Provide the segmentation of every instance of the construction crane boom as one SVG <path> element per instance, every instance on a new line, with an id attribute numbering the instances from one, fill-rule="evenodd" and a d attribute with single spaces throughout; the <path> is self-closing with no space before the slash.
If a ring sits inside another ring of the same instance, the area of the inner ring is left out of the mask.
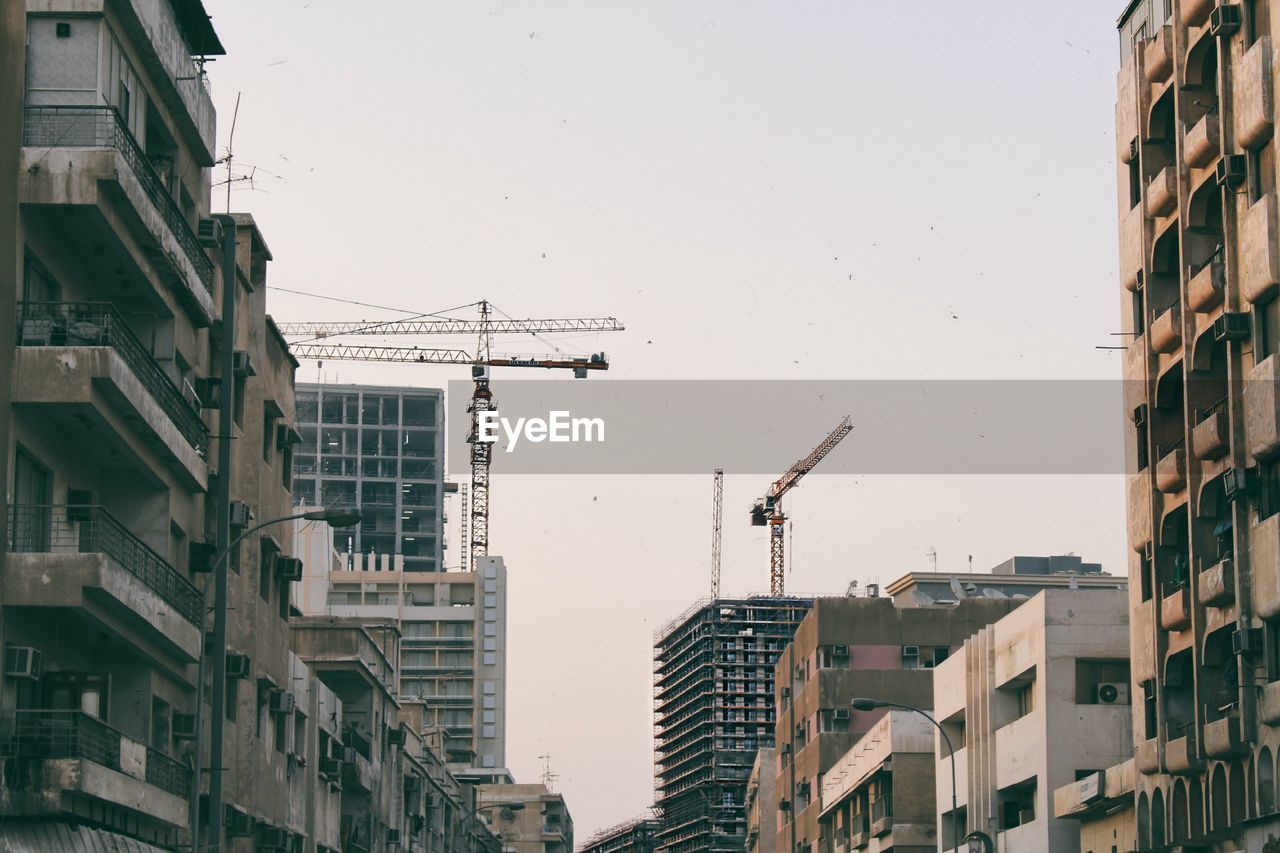
<path id="1" fill-rule="evenodd" d="M 491 334 L 603 332 L 622 331 L 625 327 L 614 318 L 577 318 L 469 320 L 455 319 L 406 320 L 315 321 L 298 321 L 277 324 L 285 337 L 312 337 L 317 339 L 334 336 L 359 335 L 387 335 Z"/>
<path id="2" fill-rule="evenodd" d="M 785 589 L 785 524 L 788 517 L 782 510 L 781 502 L 784 495 L 798 484 L 801 479 L 815 468 L 853 429 L 850 416 L 846 416 L 809 454 L 797 462 L 771 485 L 765 497 L 756 501 L 751 510 L 751 522 L 753 526 L 768 526 L 770 530 L 770 587 L 772 595 L 782 596 Z"/>
<path id="3" fill-rule="evenodd" d="M 490 497 L 489 470 L 492 459 L 492 443 L 479 440 L 479 425 L 484 413 L 496 407 L 488 382 L 491 367 L 517 367 L 573 370 L 574 378 L 585 378 L 590 371 L 607 370 L 610 363 L 603 352 L 587 356 L 557 355 L 492 355 L 491 348 L 494 334 L 528 333 L 607 332 L 624 330 L 624 326 L 614 318 L 550 319 L 492 319 L 493 306 L 485 299 L 473 304 L 479 310 L 480 320 L 440 319 L 343 322 L 298 322 L 277 324 L 286 337 L 306 336 L 307 340 L 290 343 L 290 352 L 299 359 L 470 365 L 475 386 L 468 412 L 472 416 L 468 440 L 472 476 L 468 496 L 470 537 L 464 552 L 464 569 L 474 569 L 478 559 L 487 555 Z M 319 339 L 350 335 L 392 336 L 401 335 L 467 334 L 477 334 L 476 350 L 385 346 L 364 346 L 314 342 Z"/>
<path id="4" fill-rule="evenodd" d="M 721 544 L 724 470 L 716 467 L 713 478 L 713 508 L 711 565 L 712 571 L 711 596 L 713 600 L 719 597 L 721 570 Z"/>

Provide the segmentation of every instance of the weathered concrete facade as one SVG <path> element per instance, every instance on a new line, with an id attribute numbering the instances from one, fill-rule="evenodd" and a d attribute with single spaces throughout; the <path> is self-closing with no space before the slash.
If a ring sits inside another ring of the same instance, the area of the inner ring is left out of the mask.
<path id="1" fill-rule="evenodd" d="M 1280 353 L 1280 252 L 1276 231 L 1275 46 L 1280 35 L 1280 7 L 1272 0 L 1218 6 L 1205 0 L 1133 0 L 1122 9 L 1116 121 L 1122 331 L 1133 335 L 1124 359 L 1126 390 L 1130 575 L 1138 847 L 1158 850 L 1174 844 L 1226 850 L 1252 833 L 1278 832 L 1275 781 L 1280 735 L 1280 483 L 1277 366 Z"/>
<path id="2" fill-rule="evenodd" d="M 954 760 L 936 735 L 936 812 L 940 848 L 949 850 L 953 833 L 984 832 L 996 842 L 997 849 L 1033 853 L 1070 853 L 1079 849 L 1079 827 L 1054 817 L 1054 791 L 1086 774 L 1105 769 L 1128 758 L 1132 750 L 1130 732 L 1127 596 L 1122 590 L 1051 590 L 1038 594 L 1010 614 L 977 632 L 963 647 L 932 671 L 933 709 L 956 751 Z M 957 808 L 953 813 L 950 784 L 953 759 L 957 780 Z"/>
<path id="3" fill-rule="evenodd" d="M 746 847 L 747 853 L 773 853 L 776 849 L 777 821 L 777 795 L 776 791 L 777 777 L 777 756 L 775 747 L 763 747 L 758 750 L 748 779 L 746 793 L 746 826 L 747 830 Z"/>
<path id="4" fill-rule="evenodd" d="M 543 783 L 525 784 L 483 784 L 477 787 L 477 810 L 482 820 L 500 841 L 503 849 L 509 853 L 570 853 L 574 852 L 573 822 L 562 796 L 553 792 Z M 502 808 L 502 804 L 521 804 L 524 808 L 517 810 Z"/>
<path id="5" fill-rule="evenodd" d="M 850 709 L 852 698 L 866 697 L 909 704 L 923 708 L 932 707 L 932 668 L 956 650 L 975 632 L 1013 610 L 1022 601 L 1008 598 L 970 598 L 953 605 L 919 605 L 909 598 L 903 606 L 888 597 L 815 598 L 812 609 L 797 628 L 794 638 L 777 660 L 775 675 L 777 718 L 775 741 L 777 750 L 777 850 L 806 852 L 819 843 L 822 777 L 886 713 L 882 710 L 864 712 Z"/>
<path id="6" fill-rule="evenodd" d="M 1076 821 L 1079 825 L 1079 850 L 1083 853 L 1103 853 L 1112 849 L 1129 851 L 1137 849 L 1137 826 L 1134 795 L 1136 770 L 1134 760 L 1130 759 L 1123 763 L 1084 775 L 1080 780 L 1057 789 L 1054 793 L 1054 813 L 1056 817 Z"/>

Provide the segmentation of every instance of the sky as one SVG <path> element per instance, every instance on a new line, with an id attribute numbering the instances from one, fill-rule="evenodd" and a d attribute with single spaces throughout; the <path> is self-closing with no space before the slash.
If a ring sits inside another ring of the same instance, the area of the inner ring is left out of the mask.
<path id="1" fill-rule="evenodd" d="M 221 154 L 227 150 L 237 98 L 232 175 L 231 209 L 253 212 L 273 253 L 267 309 L 279 320 L 388 319 L 404 313 L 324 300 L 290 290 L 415 312 L 435 312 L 487 299 L 512 317 L 618 317 L 626 332 L 551 341 L 567 352 L 609 352 L 611 380 L 1118 379 L 1118 311 L 1114 118 L 1118 2 L 757 2 L 738 0 L 378 2 L 205 0 L 228 54 L 209 66 Z M 504 475 L 494 466 L 490 552 L 504 555 L 510 572 L 508 764 L 519 781 L 538 781 L 547 761 L 573 815 L 577 838 L 640 813 L 652 803 L 652 632 L 709 590 L 711 458 L 704 474 L 645 474 L 650 460 L 637 457 L 634 475 Z M 1075 553 L 1125 573 L 1123 478 L 1118 475 L 821 475 L 820 468 L 786 499 L 792 519 L 787 590 L 841 595 L 850 581 L 886 583 L 908 571 L 942 570 L 986 569 L 1015 554 Z M 772 478 L 743 474 L 726 478 L 723 591 L 736 595 L 768 589 L 768 542 L 745 512 Z M 449 367 L 304 362 L 297 379 L 439 386 L 467 375 Z M 754 405 L 706 416 L 738 438 L 778 404 L 763 384 Z M 528 353 L 530 341 L 515 339 L 494 349 Z M 803 425 L 815 442 L 835 424 Z M 224 186 L 215 187 L 215 210 L 226 209 Z M 776 451 L 799 458 L 807 445 Z"/>

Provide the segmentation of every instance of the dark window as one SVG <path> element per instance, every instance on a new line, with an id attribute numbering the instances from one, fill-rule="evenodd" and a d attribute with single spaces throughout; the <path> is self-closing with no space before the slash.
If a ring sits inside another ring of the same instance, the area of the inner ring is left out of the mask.
<path id="1" fill-rule="evenodd" d="M 1133 156 L 1128 165 L 1129 189 L 1130 209 L 1137 207 L 1141 202 L 1142 181 L 1141 174 L 1141 167 L 1139 157 Z"/>
<path id="2" fill-rule="evenodd" d="M 272 452 L 274 448 L 275 428 L 275 416 L 264 412 L 262 426 L 262 457 L 264 462 L 270 463 Z"/>
<path id="3" fill-rule="evenodd" d="M 263 537 L 260 542 L 259 579 L 259 596 L 265 602 L 269 602 L 277 550 L 275 543 L 269 538 Z"/>
<path id="4" fill-rule="evenodd" d="M 169 703 L 153 696 L 152 705 L 152 725 L 151 744 L 152 748 L 165 753 L 169 753 L 171 713 Z"/>
<path id="5" fill-rule="evenodd" d="M 1258 505 L 1258 520 L 1266 519 L 1280 511 L 1280 462 L 1276 461 L 1258 463 L 1259 490 Z"/>
<path id="6" fill-rule="evenodd" d="M 29 302 L 55 302 L 61 300 L 61 289 L 58 284 L 41 264 L 28 254 L 24 259 L 24 277 L 23 300 Z"/>
<path id="7" fill-rule="evenodd" d="M 1145 290 L 1139 281 L 1139 286 L 1131 295 L 1133 327 L 1133 333 L 1135 337 L 1144 334 L 1146 321 Z"/>

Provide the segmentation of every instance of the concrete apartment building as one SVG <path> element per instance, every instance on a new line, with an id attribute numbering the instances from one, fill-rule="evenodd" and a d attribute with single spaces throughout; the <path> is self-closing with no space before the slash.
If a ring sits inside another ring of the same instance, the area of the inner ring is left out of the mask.
<path id="1" fill-rule="evenodd" d="M 936 813 L 940 847 L 949 849 L 953 832 L 982 831 L 995 841 L 997 849 L 1033 853 L 1072 853 L 1079 849 L 1079 826 L 1054 816 L 1054 792 L 1061 787 L 1124 761 L 1131 755 L 1128 644 L 1128 602 L 1124 591 L 1051 589 L 1042 592 L 1006 616 L 979 631 L 933 671 L 933 710 L 956 750 L 957 811 L 952 813 L 950 783 L 952 759 L 938 737 L 936 741 Z"/>
<path id="2" fill-rule="evenodd" d="M 885 711 L 862 712 L 850 709 L 851 699 L 861 696 L 906 703 L 925 708 L 932 706 L 932 668 L 943 661 L 979 629 L 1001 618 L 1023 602 L 1010 598 L 966 598 L 953 604 L 915 604 L 913 599 L 902 605 L 887 597 L 818 597 L 777 661 L 775 674 L 777 717 L 775 740 L 777 753 L 774 813 L 777 825 L 776 850 L 799 853 L 814 852 L 820 838 L 821 793 L 824 776 L 875 723 Z"/>
<path id="3" fill-rule="evenodd" d="M 578 853 L 651 853 L 655 849 L 658 824 L 657 820 L 651 816 L 644 816 L 621 823 L 597 832 L 578 849 Z"/>
<path id="4" fill-rule="evenodd" d="M 774 663 L 812 603 L 809 598 L 754 596 L 699 601 L 655 633 L 655 807 L 660 819 L 656 848 L 673 853 L 700 851 L 736 853 L 747 843 L 745 789 L 758 750 L 774 743 Z"/>
<path id="5" fill-rule="evenodd" d="M 563 797 L 542 783 L 516 784 L 504 783 L 500 784 L 482 784 L 478 786 L 476 800 L 478 813 L 489 829 L 499 839 L 503 853 L 574 853 L 573 822 Z M 516 809 L 502 807 L 508 805 L 519 805 Z"/>
<path id="6" fill-rule="evenodd" d="M 931 853 L 939 849 L 936 825 L 934 726 L 919 714 L 902 710 L 889 710 L 822 776 L 819 853 L 848 853 L 857 849 L 871 853 Z"/>
<path id="7" fill-rule="evenodd" d="M 294 478 L 294 501 L 301 506 L 360 507 L 365 519 L 358 529 L 334 531 L 336 549 L 351 567 L 362 557 L 388 558 L 401 555 L 405 572 L 440 572 L 444 570 L 444 467 L 443 390 L 437 389 L 299 383 L 298 389 L 298 428 L 302 440 L 297 450 Z"/>
<path id="8" fill-rule="evenodd" d="M 745 798 L 746 814 L 746 849 L 747 853 L 772 853 L 776 848 L 776 836 L 777 830 L 776 807 L 777 758 L 776 749 L 772 747 L 763 747 L 758 750 L 748 780 Z"/>
<path id="9" fill-rule="evenodd" d="M 1134 792 L 1136 770 L 1135 761 L 1131 758 L 1121 763 L 1096 772 L 1085 774 L 1080 780 L 1058 788 L 1054 793 L 1054 813 L 1057 818 L 1072 820 L 1079 825 L 1079 853 L 1102 853 L 1137 850 L 1137 827 Z"/>
<path id="10" fill-rule="evenodd" d="M 1132 335 L 1125 359 L 1127 439 L 1132 651 L 1138 847 L 1148 850 L 1171 844 L 1255 848 L 1279 830 L 1275 790 L 1276 758 L 1280 745 L 1280 427 L 1276 391 L 1280 365 L 1280 251 L 1277 247 L 1277 167 L 1274 133 L 1277 44 L 1280 9 L 1273 0 L 1217 5 L 1209 0 L 1139 0 L 1118 6 L 1120 45 L 1116 122 L 1122 331 Z"/>
<path id="11" fill-rule="evenodd" d="M 451 773 L 473 782 L 499 782 L 511 780 L 506 764 L 507 571 L 502 556 L 481 557 L 474 572 L 408 572 L 399 557 L 357 559 L 352 569 L 333 548 L 331 533 L 324 523 L 300 522 L 295 527 L 296 550 L 306 558 L 298 605 L 303 614 L 392 621 L 401 632 L 398 695 L 402 701 L 422 703 L 422 729 L 439 730 Z"/>

